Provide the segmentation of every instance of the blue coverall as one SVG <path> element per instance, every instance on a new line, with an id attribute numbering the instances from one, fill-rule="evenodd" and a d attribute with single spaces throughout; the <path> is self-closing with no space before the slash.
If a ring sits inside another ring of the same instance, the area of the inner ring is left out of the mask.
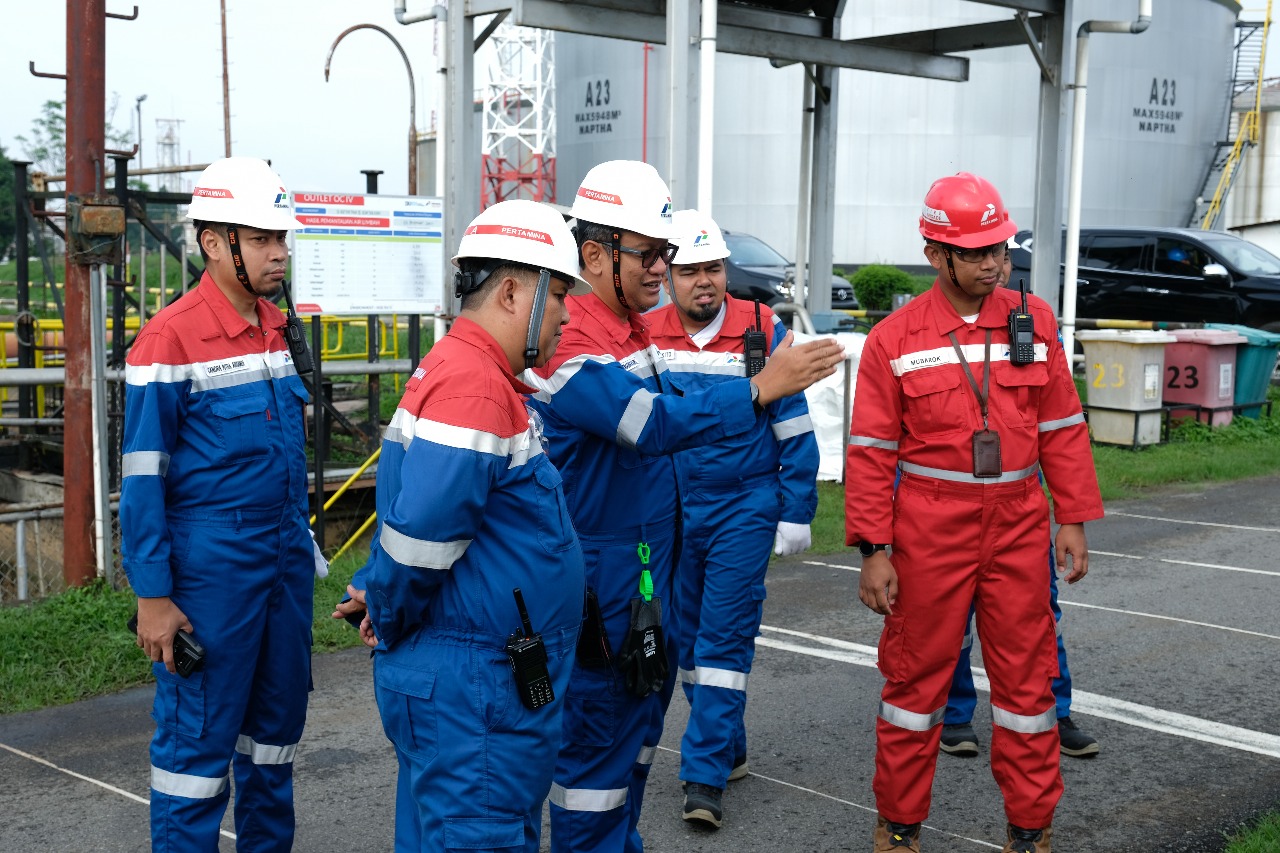
<path id="1" fill-rule="evenodd" d="M 977 703 L 977 697 L 970 660 L 972 647 L 973 606 L 965 629 L 964 640 L 948 697 L 944 720 L 945 725 L 965 724 L 972 721 Z M 1059 719 L 1070 715 L 1071 695 L 1071 680 L 1060 623 L 1062 612 L 1058 603 L 1058 596 L 1054 547 L 1050 544 L 1048 561 L 1050 580 L 1050 604 L 1055 622 L 1057 655 L 1059 674 L 1051 683 L 1056 706 L 1056 714 Z"/>
<path id="2" fill-rule="evenodd" d="M 169 597 L 191 622 L 194 636 L 206 649 L 205 669 L 184 679 L 155 663 L 156 690 L 153 715 L 158 725 L 151 743 L 151 820 L 153 851 L 217 851 L 220 823 L 228 801 L 229 763 L 235 772 L 235 823 L 238 850 L 290 850 L 294 833 L 292 765 L 304 724 L 309 688 L 314 559 L 307 517 L 307 487 L 303 409 L 307 397 L 283 339 L 284 317 L 274 304 L 257 300 L 258 326 L 246 323 L 206 273 L 199 286 L 146 322 L 128 354 L 121 501 L 123 566 L 138 597 Z"/>
<path id="3" fill-rule="evenodd" d="M 713 445 L 684 450 L 675 455 L 683 507 L 683 548 L 677 573 L 680 634 L 680 678 L 692 708 L 681 746 L 681 779 L 723 789 L 735 760 L 746 757 L 744 717 L 747 685 L 765 597 L 765 577 L 778 520 L 808 525 L 817 509 L 816 474 L 820 456 L 803 393 L 773 402 L 758 416 L 752 429 Z M 686 332 L 673 305 L 650 314 L 651 334 L 665 361 L 673 383 L 688 393 L 746 376 L 744 333 L 755 326 L 754 304 L 726 297 L 715 334 L 701 348 Z M 761 327 L 768 330 L 771 353 L 787 330 L 767 307 L 761 307 Z"/>
<path id="4" fill-rule="evenodd" d="M 584 548 L 587 585 L 596 591 L 615 665 L 598 669 L 574 664 L 564 716 L 564 734 L 550 797 L 552 849 L 556 853 L 636 853 L 644 848 L 637 829 L 645 782 L 662 732 L 664 714 L 674 686 L 676 632 L 671 608 L 679 513 L 672 452 L 749 430 L 756 422 L 747 381 L 725 383 L 683 396 L 666 392 L 665 365 L 650 342 L 646 319 L 633 312 L 621 320 L 594 294 L 568 298 L 571 318 L 552 362 L 522 376 L 538 389 L 533 404 L 545 423 L 549 454 L 563 475 L 570 514 Z M 648 543 L 654 593 L 661 601 L 670 671 L 665 690 L 642 698 L 629 693 L 616 661 L 630 626 L 631 600 L 637 597 L 642 567 L 636 552 L 640 542 Z"/>
<path id="5" fill-rule="evenodd" d="M 399 853 L 464 850 L 535 852 L 539 849 L 542 805 L 551 784 L 571 663 L 580 625 L 583 596 L 583 558 L 566 506 L 559 473 L 549 460 L 521 395 L 531 390 L 516 380 L 500 345 L 477 324 L 462 317 L 422 361 L 384 435 L 377 479 L 378 527 L 368 563 L 354 576 L 353 587 L 366 590 L 367 609 L 379 643 L 374 654 L 375 692 L 386 735 L 395 747 L 398 762 L 395 849 Z M 505 645 L 522 624 L 512 590 L 521 589 L 534 632 L 542 634 L 555 701 L 533 710 L 521 703 Z"/>

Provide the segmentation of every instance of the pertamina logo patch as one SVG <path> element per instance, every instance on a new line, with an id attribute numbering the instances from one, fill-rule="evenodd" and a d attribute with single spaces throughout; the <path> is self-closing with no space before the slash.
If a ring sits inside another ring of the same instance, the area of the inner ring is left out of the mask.
<path id="1" fill-rule="evenodd" d="M 704 230 L 695 238 L 694 245 L 695 247 L 700 246 L 709 241 L 709 234 Z"/>
<path id="2" fill-rule="evenodd" d="M 999 217 L 994 204 L 992 203 L 988 203 L 981 219 L 980 226 L 984 227 L 997 222 Z"/>
<path id="3" fill-rule="evenodd" d="M 288 208 L 287 200 L 287 192 L 283 186 L 279 187 L 279 192 L 276 196 L 274 202 L 274 206 L 278 208 Z"/>

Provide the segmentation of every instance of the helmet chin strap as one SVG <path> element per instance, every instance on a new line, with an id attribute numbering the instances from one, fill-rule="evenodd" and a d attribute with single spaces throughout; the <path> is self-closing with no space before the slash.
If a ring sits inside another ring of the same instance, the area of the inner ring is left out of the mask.
<path id="1" fill-rule="evenodd" d="M 243 262 L 240 247 L 237 228 L 233 225 L 227 225 L 227 234 L 231 257 L 237 278 L 248 293 L 255 297 L 259 296 L 252 287 Z"/>
<path id="2" fill-rule="evenodd" d="M 529 321 L 524 354 L 525 365 L 526 369 L 535 367 L 537 358 L 539 354 L 539 338 L 547 300 L 548 296 L 551 276 L 549 270 L 544 268 L 540 270 Z"/>
<path id="3" fill-rule="evenodd" d="M 621 286 L 620 269 L 620 258 L 621 254 L 619 250 L 621 238 L 621 232 L 615 230 L 612 234 L 612 248 L 613 284 L 616 296 L 619 302 L 624 309 L 630 311 L 630 306 L 625 297 Z"/>

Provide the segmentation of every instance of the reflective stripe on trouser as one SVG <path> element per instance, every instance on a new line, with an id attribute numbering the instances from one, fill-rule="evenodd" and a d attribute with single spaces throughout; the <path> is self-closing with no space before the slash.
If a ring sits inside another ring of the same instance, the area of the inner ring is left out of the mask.
<path id="1" fill-rule="evenodd" d="M 551 786 L 557 747 L 561 736 L 563 697 L 567 690 L 576 631 L 542 632 L 556 702 L 531 711 L 518 698 L 509 660 L 497 637 L 480 638 L 457 632 L 425 628 L 388 650 L 374 653 L 375 694 L 385 734 L 394 746 L 398 763 L 394 849 L 399 853 L 464 850 L 497 850 L 536 853 L 540 845 L 542 804 Z"/>
<path id="2" fill-rule="evenodd" d="M 675 531 L 673 522 L 606 537 L 579 534 L 584 554 L 587 584 L 596 590 L 615 663 L 614 668 L 587 668 L 575 664 L 566 693 L 562 737 L 550 800 L 551 851 L 560 853 L 638 853 L 644 849 L 637 827 L 653 754 L 661 738 L 663 722 L 675 680 L 676 614 L 671 602 Z M 629 693 L 615 664 L 630 624 L 630 601 L 637 595 L 640 565 L 636 550 L 639 541 L 648 542 L 655 595 L 661 597 L 663 626 L 670 671 L 663 691 L 641 698 Z"/>
<path id="3" fill-rule="evenodd" d="M 906 475 L 895 497 L 892 559 L 899 578 L 899 595 L 879 641 L 879 666 L 886 679 L 881 705 L 925 723 L 911 729 L 877 718 L 876 770 L 873 785 L 879 813 L 891 821 L 914 824 L 927 818 L 944 708 L 971 601 L 976 602 L 978 631 L 992 688 L 991 701 L 1012 721 L 1039 721 L 1018 725 L 1022 732 L 996 725 L 992 736 L 991 768 L 1003 794 L 1008 821 L 1022 827 L 1048 826 L 1062 791 L 1058 743 L 1052 713 L 1054 702 L 1049 682 L 1056 673 L 1053 625 L 1044 566 L 1044 547 L 1049 538 L 1047 501 L 1035 477 L 1016 483 L 983 486 L 945 482 Z"/>
<path id="4" fill-rule="evenodd" d="M 746 754 L 744 718 L 747 683 L 754 656 L 754 639 L 759 631 L 765 594 L 765 576 L 781 509 L 777 477 L 773 475 L 730 489 L 692 488 L 683 497 L 685 523 L 682 553 L 677 577 L 680 612 L 680 661 L 682 686 L 692 708 L 681 744 L 681 780 L 724 788 L 735 757 Z"/>
<path id="5" fill-rule="evenodd" d="M 217 851 L 220 824 L 228 801 L 228 778 L 234 772 L 236 796 L 235 823 L 240 849 L 291 850 L 294 833 L 292 759 L 303 730 L 309 686 L 314 559 L 305 519 L 294 509 L 283 517 L 255 518 L 250 522 L 223 514 L 198 520 L 169 518 L 174 585 L 171 598 L 193 624 L 193 635 L 206 649 L 205 669 L 184 679 L 154 665 L 157 683 L 153 714 L 158 724 L 151 743 L 151 824 L 153 851 Z"/>
<path id="6" fill-rule="evenodd" d="M 977 702 L 977 695 L 971 667 L 972 635 L 972 606 L 971 613 L 948 698 L 944 724 L 949 725 L 968 723 L 973 719 Z M 1060 719 L 1070 714 L 1072 685 L 1061 625 L 1062 612 L 1058 602 L 1054 547 L 1051 542 L 1048 551 L 1050 605 L 1056 624 L 1056 644 L 1059 675 L 1052 680 L 1052 689 L 1056 705 L 1056 717 Z"/>

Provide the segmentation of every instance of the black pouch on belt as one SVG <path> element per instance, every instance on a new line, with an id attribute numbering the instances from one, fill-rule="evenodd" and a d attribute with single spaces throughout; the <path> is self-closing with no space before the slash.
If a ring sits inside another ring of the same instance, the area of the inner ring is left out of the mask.
<path id="1" fill-rule="evenodd" d="M 661 622 L 661 605 L 658 596 L 648 598 L 638 597 L 631 601 L 631 619 L 630 628 L 619 657 L 627 688 L 632 694 L 642 697 L 661 690 L 668 674 L 668 668 Z"/>
<path id="2" fill-rule="evenodd" d="M 585 667 L 596 668 L 608 667 L 612 665 L 613 659 L 596 592 L 593 588 L 587 587 L 585 592 L 583 618 L 576 651 L 576 659 L 578 664 Z"/>

